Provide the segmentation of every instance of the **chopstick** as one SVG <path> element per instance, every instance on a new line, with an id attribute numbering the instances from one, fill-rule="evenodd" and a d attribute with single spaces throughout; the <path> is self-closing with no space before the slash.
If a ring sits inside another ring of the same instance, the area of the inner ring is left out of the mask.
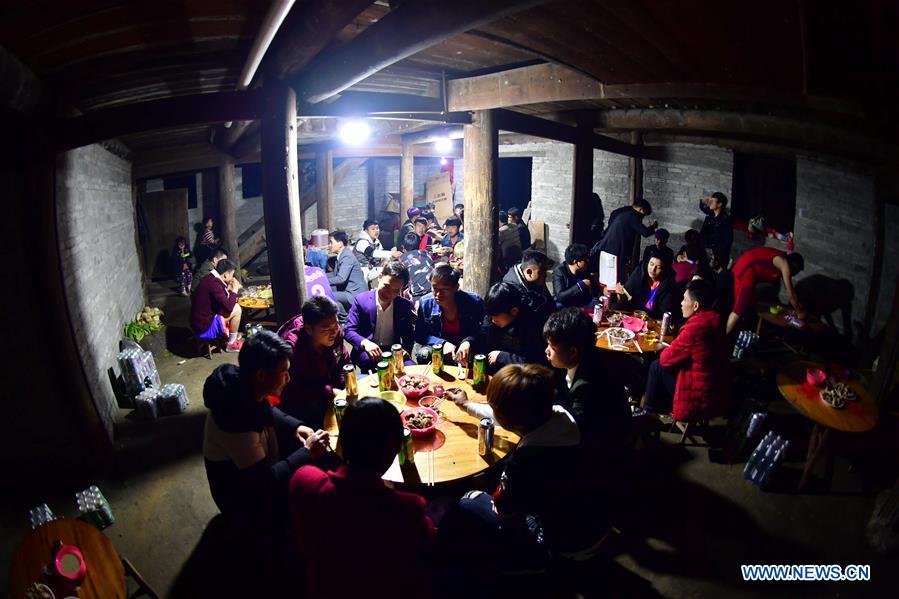
<path id="1" fill-rule="evenodd" d="M 632 338 L 631 340 L 640 354 L 644 353 L 639 343 L 636 339 L 637 338 Z"/>

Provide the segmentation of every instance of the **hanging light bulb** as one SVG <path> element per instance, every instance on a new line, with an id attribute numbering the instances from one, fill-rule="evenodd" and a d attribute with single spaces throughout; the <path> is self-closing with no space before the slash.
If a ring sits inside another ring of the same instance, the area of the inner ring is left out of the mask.
<path id="1" fill-rule="evenodd" d="M 452 141 L 448 138 L 440 138 L 435 141 L 434 146 L 435 150 L 440 153 L 444 154 L 449 153 L 452 149 Z"/>
<path id="2" fill-rule="evenodd" d="M 445 157 L 441 157 L 440 162 L 441 166 L 446 166 L 448 162 L 446 158 Z"/>
<path id="3" fill-rule="evenodd" d="M 371 133 L 371 128 L 364 120 L 351 120 L 343 123 L 339 129 L 339 137 L 344 144 L 352 146 L 358 146 L 364 144 L 368 139 Z"/>

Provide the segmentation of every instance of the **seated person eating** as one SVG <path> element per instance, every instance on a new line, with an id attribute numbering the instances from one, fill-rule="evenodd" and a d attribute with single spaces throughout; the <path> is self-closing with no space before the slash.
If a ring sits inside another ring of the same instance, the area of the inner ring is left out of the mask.
<path id="1" fill-rule="evenodd" d="M 461 272 L 447 264 L 437 264 L 434 269 L 431 276 L 432 293 L 425 295 L 420 301 L 415 327 L 415 341 L 422 346 L 416 353 L 416 361 L 420 364 L 430 363 L 433 345 L 441 344 L 445 360 L 449 363 L 470 363 L 471 346 L 480 332 L 484 311 L 482 301 L 478 295 L 459 290 L 459 282 Z"/>
<path id="2" fill-rule="evenodd" d="M 389 351 L 392 345 L 399 343 L 403 345 L 404 350 L 410 357 L 413 346 L 414 325 L 411 301 L 401 296 L 403 290 L 409 282 L 409 270 L 399 261 L 391 261 L 384 266 L 378 279 L 377 289 L 365 292 L 357 295 L 349 312 L 346 325 L 346 340 L 354 346 L 350 356 L 363 372 L 375 369 L 383 351 Z"/>
<path id="3" fill-rule="evenodd" d="M 612 304 L 615 309 L 644 311 L 653 319 L 661 319 L 664 313 L 674 311 L 675 304 L 676 285 L 672 274 L 664 260 L 658 256 L 652 255 L 649 260 L 645 271 L 638 268 L 630 276 L 624 285 L 618 283 L 615 290 L 607 290 L 608 294 L 617 296 L 617 300 Z"/>
<path id="4" fill-rule="evenodd" d="M 211 272 L 202 278 L 197 285 L 191 299 L 190 323 L 193 330 L 199 338 L 207 340 L 227 339 L 226 351 L 239 351 L 242 343 L 238 332 L 241 320 L 242 310 L 237 302 L 238 293 L 242 286 L 235 277 L 236 265 L 228 259 L 221 259 Z"/>
<path id="5" fill-rule="evenodd" d="M 333 389 L 343 387 L 343 366 L 351 363 L 349 354 L 344 346 L 342 332 L 337 318 L 338 306 L 334 301 L 324 296 L 316 296 L 303 303 L 301 314 L 289 320 L 280 327 L 278 334 L 294 349 L 290 362 L 290 380 L 281 397 L 283 410 L 317 429 L 322 428 L 325 414 L 333 400 Z"/>
<path id="6" fill-rule="evenodd" d="M 569 246 L 565 251 L 564 262 L 559 264 L 553 271 L 552 281 L 556 308 L 560 308 L 572 306 L 579 307 L 586 306 L 592 298 L 596 288 L 588 270 L 589 258 L 589 249 L 583 244 L 576 243 Z"/>
<path id="7" fill-rule="evenodd" d="M 544 344 L 540 324 L 531 310 L 526 304 L 522 293 L 518 287 L 506 282 L 499 282 L 492 286 L 484 300 L 485 316 L 481 333 L 476 342 L 476 352 L 487 355 L 487 372 L 493 374 L 505 365 L 516 363 L 544 363 Z"/>

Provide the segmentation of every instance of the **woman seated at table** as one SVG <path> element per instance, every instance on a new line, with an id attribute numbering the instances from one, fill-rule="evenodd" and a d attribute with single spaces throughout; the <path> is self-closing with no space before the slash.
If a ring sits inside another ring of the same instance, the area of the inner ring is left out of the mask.
<path id="1" fill-rule="evenodd" d="M 459 290 L 459 281 L 462 273 L 447 264 L 437 264 L 431 275 L 432 293 L 426 295 L 420 300 L 415 329 L 415 341 L 422 346 L 416 353 L 416 359 L 419 364 L 430 363 L 432 347 L 437 344 L 442 344 L 444 360 L 449 363 L 461 362 L 468 364 L 472 345 L 479 333 L 484 314 L 482 300 L 478 295 Z"/>
<path id="2" fill-rule="evenodd" d="M 317 429 L 323 427 L 324 417 L 333 400 L 333 389 L 343 387 L 343 366 L 351 363 L 349 354 L 343 344 L 343 334 L 337 319 L 338 305 L 326 296 L 316 296 L 303 303 L 301 314 L 289 320 L 280 327 L 278 333 L 293 349 L 289 373 L 289 381 L 282 395 L 282 409 Z"/>
<path id="3" fill-rule="evenodd" d="M 451 555 L 465 555 L 467 562 L 483 569 L 498 563 L 511 567 L 541 565 L 549 551 L 568 558 L 585 558 L 592 554 L 608 526 L 605 510 L 600 507 L 601 499 L 592 494 L 589 486 L 584 484 L 579 429 L 572 416 L 556 400 L 553 372 L 543 366 L 514 364 L 505 367 L 492 377 L 486 391 L 487 400 L 498 425 L 519 435 L 521 439 L 516 449 L 507 456 L 499 486 L 493 495 L 477 491 L 467 493 L 460 501 L 458 508 L 448 513 L 441 523 L 439 533 L 444 549 Z"/>
<path id="4" fill-rule="evenodd" d="M 624 285 L 618 283 L 616 289 L 607 291 L 611 295 L 616 295 L 617 299 L 612 307 L 616 309 L 645 311 L 652 319 L 660 320 L 665 312 L 673 312 L 675 305 L 676 285 L 669 267 L 660 256 L 652 255 L 648 261 L 645 272 L 640 269 L 635 270 Z"/>
<path id="5" fill-rule="evenodd" d="M 475 351 L 487 355 L 487 373 L 493 374 L 505 365 L 516 363 L 544 363 L 544 347 L 539 320 L 524 300 L 523 294 L 518 287 L 507 282 L 499 282 L 491 287 L 484 301 L 486 315 L 483 322 L 482 331 L 475 344 Z"/>
<path id="6" fill-rule="evenodd" d="M 384 266 L 378 279 L 378 288 L 356 296 L 348 314 L 346 326 L 346 340 L 354 346 L 350 356 L 363 372 L 375 369 L 383 351 L 389 351 L 392 345 L 400 343 L 410 357 L 413 346 L 413 318 L 411 301 L 400 296 L 409 281 L 409 270 L 399 261 L 391 261 Z"/>
<path id="7" fill-rule="evenodd" d="M 703 280 L 693 280 L 688 283 L 681 305 L 682 316 L 686 321 L 673 341 L 650 366 L 646 393 L 643 400 L 643 406 L 647 411 L 663 414 L 670 413 L 676 421 L 704 420 L 724 413 L 730 396 L 729 355 L 728 346 L 719 313 L 714 310 L 714 288 L 711 282 Z"/>
<path id="8" fill-rule="evenodd" d="M 334 471 L 325 472 L 314 466 L 305 466 L 297 470 L 290 482 L 289 505 L 292 526 L 306 571 L 307 597 L 364 597 L 377 588 L 390 589 L 390 595 L 397 597 L 417 597 L 423 593 L 429 596 L 431 581 L 423 552 L 429 550 L 436 536 L 433 524 L 427 514 L 425 501 L 420 496 L 395 490 L 385 485 L 381 477 L 391 465 L 402 444 L 403 426 L 397 410 L 382 399 L 368 397 L 347 408 L 340 425 L 340 441 L 345 462 Z M 350 547 L 355 559 L 348 561 Z"/>

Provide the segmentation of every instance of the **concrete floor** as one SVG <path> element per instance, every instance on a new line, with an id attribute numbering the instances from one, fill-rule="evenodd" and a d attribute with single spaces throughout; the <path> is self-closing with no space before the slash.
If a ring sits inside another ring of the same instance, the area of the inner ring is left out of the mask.
<path id="1" fill-rule="evenodd" d="M 838 461 L 833 489 L 830 493 L 797 494 L 791 491 L 799 472 L 797 464 L 788 469 L 782 491 L 762 492 L 742 480 L 742 464 L 729 465 L 713 462 L 709 448 L 674 446 L 675 436 L 663 434 L 663 444 L 642 449 L 633 466 L 634 487 L 629 503 L 632 509 L 620 524 L 622 533 L 607 544 L 608 561 L 587 568 L 579 588 L 585 596 L 640 597 L 794 597 L 803 592 L 816 597 L 895 597 L 899 579 L 896 560 L 877 555 L 864 540 L 864 530 L 874 505 L 874 493 L 863 491 L 862 475 L 847 472 L 847 463 Z M 205 377 L 218 365 L 236 361 L 236 354 L 214 354 L 213 359 L 184 357 L 167 351 L 156 351 L 156 360 L 163 382 L 182 382 L 192 402 L 186 414 L 146 423 L 132 421 L 124 410 L 117 431 L 115 467 L 105 476 L 80 486 L 45 491 L 42 496 L 7 494 L 3 500 L 0 562 L 8 564 L 16 543 L 26 529 L 28 507 L 45 500 L 59 515 L 73 515 L 73 492 L 92 482 L 99 484 L 112 505 L 118 521 L 105 532 L 122 554 L 129 557 L 161 596 L 205 596 L 203 581 L 234 570 L 231 563 L 204 564 L 200 554 L 208 550 L 217 511 L 208 492 L 201 452 L 203 419 L 202 388 Z M 851 583 L 743 583 L 739 567 L 743 563 L 834 564 L 871 564 L 872 581 Z M 151 290 L 153 298 L 166 309 L 170 339 L 186 321 L 187 300 L 158 285 Z M 241 562 L 245 549 L 238 546 L 232 554 Z"/>

